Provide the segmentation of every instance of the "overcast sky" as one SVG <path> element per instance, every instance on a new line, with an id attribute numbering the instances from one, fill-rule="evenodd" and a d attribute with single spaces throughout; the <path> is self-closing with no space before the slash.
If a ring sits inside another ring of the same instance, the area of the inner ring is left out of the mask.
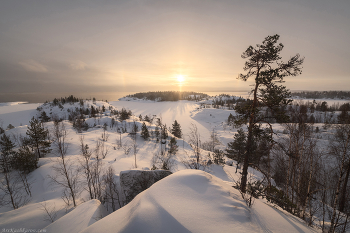
<path id="1" fill-rule="evenodd" d="M 304 68 L 301 76 L 286 79 L 286 86 L 292 90 L 350 90 L 350 0 L 241 0 L 199 0 L 195 1 L 169 0 L 150 1 L 134 0 L 117 1 L 61 0 L 0 0 L 0 101 L 10 101 L 4 96 L 14 96 L 19 93 L 33 95 L 56 94 L 59 98 L 61 93 L 132 92 L 162 90 L 179 90 L 179 83 L 176 78 L 180 73 L 185 79 L 181 90 L 208 91 L 233 91 L 250 90 L 249 83 L 236 80 L 237 75 L 243 72 L 244 61 L 241 57 L 242 52 L 250 45 L 260 44 L 267 35 L 280 34 L 280 40 L 285 46 L 281 56 L 286 60 L 297 53 L 305 57 Z"/>

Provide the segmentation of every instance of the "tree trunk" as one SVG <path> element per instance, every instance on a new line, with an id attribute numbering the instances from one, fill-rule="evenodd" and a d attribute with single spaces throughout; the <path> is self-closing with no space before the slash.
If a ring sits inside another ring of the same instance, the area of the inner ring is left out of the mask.
<path id="1" fill-rule="evenodd" d="M 247 178 L 248 172 L 249 160 L 251 156 L 252 151 L 251 150 L 252 146 L 253 134 L 253 127 L 255 123 L 255 110 L 257 106 L 257 92 L 259 84 L 257 83 L 256 83 L 254 91 L 254 96 L 253 105 L 251 111 L 252 111 L 249 120 L 248 135 L 247 140 L 247 144 L 243 167 L 241 181 L 241 191 L 242 193 L 246 193 Z M 258 77 L 258 75 L 257 74 L 256 81 Z M 259 69 L 257 73 L 259 74 Z"/>
<path id="2" fill-rule="evenodd" d="M 337 207 L 340 190 L 341 183 L 343 174 L 343 169 L 345 161 L 346 151 L 343 154 L 342 158 L 342 162 L 341 165 L 339 178 L 337 183 L 337 187 L 335 195 L 335 198 L 333 204 L 333 211 L 331 221 L 331 225 L 329 231 L 331 233 L 333 233 L 335 230 L 335 225 L 336 211 L 336 207 Z M 348 143 L 350 138 L 349 139 L 350 135 L 348 135 L 345 148 L 347 148 Z"/>
<path id="3" fill-rule="evenodd" d="M 345 178 L 343 184 L 341 192 L 341 194 L 339 202 L 339 211 L 343 212 L 344 210 L 346 199 L 346 191 L 349 178 L 350 168 L 350 161 L 348 161 L 347 169 Z"/>

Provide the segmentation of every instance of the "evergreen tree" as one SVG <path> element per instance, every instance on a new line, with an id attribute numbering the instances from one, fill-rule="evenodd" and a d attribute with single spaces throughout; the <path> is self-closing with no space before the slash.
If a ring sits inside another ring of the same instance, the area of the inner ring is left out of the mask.
<path id="1" fill-rule="evenodd" d="M 23 187 L 19 178 L 16 173 L 10 171 L 13 167 L 13 163 L 15 155 L 14 149 L 15 145 L 10 139 L 10 137 L 5 134 L 3 134 L 0 139 L 0 169 L 2 170 L 3 174 L 0 181 L 1 199 L 1 204 L 6 205 L 11 204 L 14 210 L 23 205 L 28 201 L 24 194 L 22 189 Z M 26 191 L 28 190 L 26 187 Z"/>
<path id="2" fill-rule="evenodd" d="M 215 164 L 222 165 L 225 163 L 224 156 L 224 152 L 222 150 L 216 149 L 214 151 L 214 156 L 213 156 L 214 158 L 213 159 Z"/>
<path id="3" fill-rule="evenodd" d="M 159 127 L 157 126 L 155 126 L 155 132 L 154 130 L 157 141 L 158 143 L 160 134 Z"/>
<path id="4" fill-rule="evenodd" d="M 51 147 L 51 143 L 47 138 L 48 134 L 48 130 L 44 128 L 43 124 L 33 117 L 31 121 L 29 122 L 30 124 L 26 133 L 29 137 L 30 142 L 30 146 L 34 149 L 39 159 L 45 156 L 46 154 L 51 152 L 50 145 Z"/>
<path id="5" fill-rule="evenodd" d="M 254 153 L 254 138 L 259 138 L 265 132 L 261 129 L 261 123 L 266 121 L 265 116 L 262 115 L 261 108 L 268 108 L 272 115 L 268 118 L 274 117 L 279 122 L 286 121 L 288 118 L 285 113 L 283 107 L 292 101 L 288 99 L 291 95 L 285 86 L 277 84 L 283 82 L 284 77 L 289 76 L 296 76 L 301 74 L 302 65 L 304 60 L 298 53 L 286 62 L 281 61 L 280 53 L 284 47 L 282 43 L 277 44 L 280 35 L 275 35 L 266 37 L 262 44 L 255 47 L 249 46 L 246 51 L 242 54 L 242 58 L 247 59 L 243 69 L 248 73 L 239 75 L 238 79 L 246 81 L 252 76 L 255 80 L 254 87 L 251 92 L 254 99 L 243 105 L 236 105 L 235 109 L 238 115 L 235 121 L 236 125 L 248 124 L 248 129 L 241 181 L 241 192 L 246 193 L 248 169 L 250 160 Z"/>
<path id="6" fill-rule="evenodd" d="M 13 160 L 13 157 L 15 153 L 13 149 L 15 148 L 15 144 L 11 141 L 10 137 L 5 134 L 3 134 L 0 138 L 0 167 L 4 173 L 6 173 L 10 171 L 12 166 L 11 164 Z"/>
<path id="7" fill-rule="evenodd" d="M 7 130 L 12 130 L 10 129 L 16 128 L 11 124 L 10 123 L 7 127 Z"/>
<path id="8" fill-rule="evenodd" d="M 181 128 L 179 123 L 178 125 L 178 121 L 177 123 L 176 119 L 172 125 L 172 129 L 171 132 L 175 137 L 180 138 L 182 137 L 182 133 Z"/>
<path id="9" fill-rule="evenodd" d="M 231 112 L 230 114 L 227 121 L 228 125 L 231 125 L 234 121 L 234 117 Z"/>
<path id="10" fill-rule="evenodd" d="M 241 163 L 243 161 L 244 153 L 245 155 L 246 143 L 246 135 L 242 128 L 237 131 L 237 134 L 234 135 L 233 141 L 228 143 L 225 155 L 229 158 L 237 161 L 237 163 Z"/>
<path id="11" fill-rule="evenodd" d="M 14 161 L 13 162 L 14 168 L 23 172 L 28 173 L 36 169 L 37 168 L 38 158 L 35 154 L 27 144 L 23 144 L 16 153 L 14 157 Z"/>
<path id="12" fill-rule="evenodd" d="M 148 115 L 147 114 L 144 118 L 144 121 L 149 122 L 150 122 L 150 119 Z M 140 114 L 140 116 L 141 116 L 141 115 Z"/>
<path id="13" fill-rule="evenodd" d="M 50 120 L 50 116 L 49 118 L 44 110 L 42 113 L 41 111 L 41 114 L 39 118 L 41 121 L 42 122 L 48 122 Z"/>
<path id="14" fill-rule="evenodd" d="M 171 155 L 175 155 L 178 150 L 178 147 L 177 142 L 175 137 L 172 137 L 169 144 L 169 152 Z"/>
<path id="15" fill-rule="evenodd" d="M 145 123 L 143 122 L 141 130 L 141 137 L 146 140 L 150 137 L 148 129 Z"/>
<path id="16" fill-rule="evenodd" d="M 132 129 L 132 133 L 136 134 L 139 130 L 138 126 L 135 121 L 134 121 Z"/>
<path id="17" fill-rule="evenodd" d="M 129 119 L 132 114 L 130 110 L 128 111 L 124 108 L 123 107 L 121 111 L 120 112 L 120 116 L 119 114 L 120 121 L 122 121 L 128 119 Z"/>
<path id="18" fill-rule="evenodd" d="M 346 103 L 341 106 L 340 106 L 339 110 L 342 112 L 338 115 L 338 123 L 341 124 L 349 124 L 350 122 L 350 104 L 348 103 Z"/>
<path id="19" fill-rule="evenodd" d="M 168 138 L 168 134 L 167 130 L 166 125 L 165 125 L 161 127 L 161 139 L 167 140 L 166 139 Z"/>

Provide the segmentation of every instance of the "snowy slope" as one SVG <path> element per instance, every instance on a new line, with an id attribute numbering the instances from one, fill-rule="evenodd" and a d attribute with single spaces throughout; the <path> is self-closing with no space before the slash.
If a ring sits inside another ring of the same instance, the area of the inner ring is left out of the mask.
<path id="1" fill-rule="evenodd" d="M 261 231 L 270 232 L 311 232 L 299 219 L 270 206 L 257 199 L 252 209 L 248 209 L 237 190 L 231 188 L 232 182 L 239 180 L 239 172 L 235 173 L 236 167 L 212 165 L 207 171 L 212 174 L 191 170 L 180 171 L 154 185 L 149 189 L 137 196 L 131 203 L 87 228 L 87 232 L 119 231 L 124 232 L 219 232 L 236 230 L 238 232 L 257 232 Z M 97 205 L 82 201 L 89 199 L 86 191 L 82 192 L 79 203 L 83 203 L 63 217 L 66 213 L 64 204 L 61 198 L 62 188 L 53 186 L 47 176 L 53 174 L 52 167 L 55 162 L 56 154 L 52 153 L 45 158 L 41 158 L 39 162 L 40 167 L 31 173 L 30 177 L 33 181 L 33 195 L 28 205 L 15 210 L 10 207 L 0 207 L 0 228 L 12 228 L 17 226 L 32 229 L 42 229 L 51 224 L 45 218 L 45 213 L 41 207 L 45 200 L 48 206 L 54 206 L 58 212 L 58 220 L 49 228 L 63 232 L 70 232 L 82 230 L 92 224 L 91 215 Z M 230 113 L 235 114 L 232 110 L 199 108 L 198 103 L 186 101 L 170 102 L 147 102 L 118 101 L 109 103 L 119 110 L 123 107 L 131 110 L 135 116 L 156 115 L 161 117 L 169 128 L 176 119 L 180 124 L 185 137 L 185 142 L 178 140 L 179 150 L 175 159 L 175 165 L 173 171 L 186 169 L 180 161 L 193 153 L 187 141 L 191 123 L 196 124 L 203 143 L 208 140 L 213 128 L 218 134 L 221 144 L 218 148 L 224 149 L 226 145 L 232 138 L 237 129 L 233 129 L 223 123 Z M 135 160 L 133 152 L 126 154 L 123 148 L 118 148 L 117 143 L 121 137 L 123 145 L 132 145 L 132 138 L 128 133 L 118 134 L 115 127 L 107 127 L 108 140 L 105 144 L 108 153 L 102 164 L 104 171 L 110 166 L 115 170 L 115 180 L 119 183 L 119 173 L 124 170 L 133 169 Z M 76 164 L 81 156 L 79 150 L 80 136 L 84 135 L 84 142 L 93 150 L 97 142 L 101 140 L 103 129 L 99 127 L 105 123 L 110 126 L 111 117 L 107 114 L 99 117 L 87 119 L 88 124 L 95 127 L 81 133 L 77 133 L 70 122 L 64 121 L 68 134 L 67 142 L 69 147 L 67 156 L 69 160 Z M 146 141 L 140 137 L 139 132 L 136 138 L 137 146 L 137 169 L 151 167 L 154 154 L 159 152 L 160 144 L 153 138 Z M 6 116 L 11 120 L 17 119 L 18 123 L 29 122 L 30 118 L 38 113 L 35 109 L 39 106 L 20 104 L 0 107 L 0 118 Z M 27 128 L 25 124 L 5 132 L 10 135 L 25 134 Z M 47 112 L 64 116 L 67 112 L 56 107 L 47 106 L 42 109 Z M 123 123 L 129 131 L 133 124 L 134 119 L 140 130 L 142 122 L 133 117 Z M 249 174 L 256 179 L 261 179 L 262 175 L 253 169 L 249 168 Z M 96 107 L 105 105 L 108 114 L 109 104 L 104 102 L 97 102 Z M 44 124 L 49 130 L 54 125 L 51 121 Z M 148 128 L 154 130 L 154 125 L 147 124 Z M 73 109 L 79 105 L 66 105 Z M 5 128 L 9 124 L 3 124 Z"/>
<path id="2" fill-rule="evenodd" d="M 300 221 L 289 217 L 288 215 L 267 205 L 259 200 L 256 200 L 254 209 L 249 209 L 246 205 L 239 192 L 228 185 L 218 178 L 202 171 L 194 170 L 183 170 L 169 176 L 158 182 L 145 191 L 141 193 L 129 204 L 106 217 L 87 228 L 82 232 L 145 232 L 217 232 L 315 232 Z"/>
<path id="3" fill-rule="evenodd" d="M 58 201 L 54 199 L 49 201 L 30 204 L 24 206 L 18 209 L 10 211 L 4 213 L 0 213 L 0 229 L 22 228 L 31 229 L 42 229 L 49 225 L 50 221 L 47 218 L 47 216 L 42 206 L 46 204 L 47 208 L 51 210 L 55 209 L 58 218 L 65 214 L 64 208 L 60 208 L 59 209 L 60 205 Z"/>
<path id="4" fill-rule="evenodd" d="M 51 224 L 45 228 L 46 232 L 53 233 L 67 232 L 72 233 L 77 233 L 106 216 L 107 212 L 105 208 L 100 201 L 94 199 L 80 205 L 72 211 L 56 221 Z"/>
<path id="5" fill-rule="evenodd" d="M 110 102 L 111 105 L 115 106 L 119 109 L 126 108 L 132 111 L 135 116 L 139 116 L 140 114 L 143 116 L 147 115 L 150 116 L 156 115 L 157 117 L 161 117 L 163 122 L 168 126 L 166 127 L 171 127 L 175 120 L 181 125 L 182 132 L 186 138 L 190 131 L 191 124 L 193 123 L 197 125 L 198 129 L 201 134 L 201 137 L 207 140 L 210 138 L 210 131 L 204 126 L 200 123 L 191 118 L 195 112 L 199 108 L 199 104 L 195 102 L 189 101 L 185 101 L 169 102 L 158 102 L 140 101 L 136 102 L 128 101 L 118 101 Z"/>

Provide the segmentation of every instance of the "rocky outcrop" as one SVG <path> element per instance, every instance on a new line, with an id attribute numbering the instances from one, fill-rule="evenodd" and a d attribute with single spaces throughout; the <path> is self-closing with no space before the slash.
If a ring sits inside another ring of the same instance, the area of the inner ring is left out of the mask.
<path id="1" fill-rule="evenodd" d="M 125 196 L 125 204 L 129 203 L 130 201 L 134 199 L 134 197 L 140 193 L 145 190 L 158 181 L 171 174 L 172 174 L 172 172 L 164 170 L 130 170 L 126 171 L 122 171 L 120 174 L 120 183 L 121 189 Z"/>

